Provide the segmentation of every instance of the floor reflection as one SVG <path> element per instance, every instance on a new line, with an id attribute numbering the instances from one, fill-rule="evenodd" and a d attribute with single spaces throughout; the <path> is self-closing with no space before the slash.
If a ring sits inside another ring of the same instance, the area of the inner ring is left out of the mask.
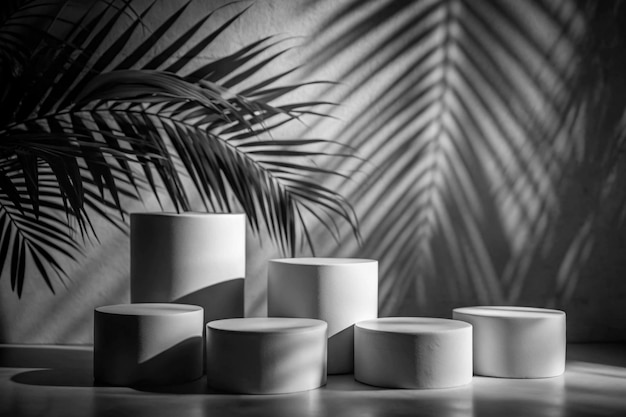
<path id="1" fill-rule="evenodd" d="M 537 379 L 513 379 L 474 377 L 472 384 L 456 388 L 432 390 L 400 390 L 372 387 L 355 381 L 351 375 L 330 376 L 327 385 L 317 390 L 281 395 L 232 395 L 209 390 L 205 378 L 185 384 L 159 387 L 123 387 L 93 386 L 90 349 L 85 348 L 51 347 L 0 347 L 0 416 L 29 416 L 97 417 L 120 416 L 138 417 L 185 416 L 195 417 L 248 416 L 288 417 L 297 416 L 383 417 L 404 416 L 429 417 L 482 417 L 499 416 L 572 417 L 595 415 L 626 415 L 626 370 L 624 358 L 625 346 L 580 345 L 568 349 L 568 361 L 565 374 L 557 378 Z"/>
<path id="2" fill-rule="evenodd" d="M 474 377 L 474 393 L 473 400 L 475 415 L 484 416 L 512 416 L 563 417 L 563 407 L 565 400 L 565 375 L 552 378 L 532 379 L 518 379 Z"/>

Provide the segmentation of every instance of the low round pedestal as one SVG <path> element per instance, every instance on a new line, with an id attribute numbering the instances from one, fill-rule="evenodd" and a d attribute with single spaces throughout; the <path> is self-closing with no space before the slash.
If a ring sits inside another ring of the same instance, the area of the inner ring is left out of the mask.
<path id="1" fill-rule="evenodd" d="M 207 381 L 209 386 L 216 389 L 235 393 L 252 394 L 267 394 L 290 393 L 314 389 L 326 384 L 327 330 L 327 324 L 321 320 L 288 318 L 244 318 L 213 321 L 207 324 L 206 339 L 206 355 Z"/>
<path id="2" fill-rule="evenodd" d="M 165 385 L 190 381 L 201 377 L 203 369 L 202 357 L 203 309 L 197 306 L 177 304 L 142 303 L 106 306 L 96 308 L 94 318 L 94 378 L 96 382 L 112 385 L 125 386 L 139 384 Z"/>
<path id="3" fill-rule="evenodd" d="M 558 376 L 564 373 L 566 345 L 566 315 L 563 311 L 538 308 L 486 306 L 482 307 L 467 307 L 454 309 L 453 314 L 455 319 L 462 320 L 472 324 L 474 345 L 474 372 L 478 375 L 511 378 L 541 378 Z"/>
<path id="4" fill-rule="evenodd" d="M 472 379 L 472 328 L 468 323 L 452 320 L 433 318 L 409 317 L 391 317 L 359 322 L 355 326 L 355 380 L 371 385 L 394 388 L 445 388 L 469 384 Z"/>

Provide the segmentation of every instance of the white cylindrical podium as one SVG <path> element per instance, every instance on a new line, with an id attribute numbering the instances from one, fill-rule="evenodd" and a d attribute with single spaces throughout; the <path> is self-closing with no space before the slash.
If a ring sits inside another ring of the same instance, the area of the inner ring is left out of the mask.
<path id="1" fill-rule="evenodd" d="M 269 260 L 268 268 L 268 315 L 275 317 L 295 317 L 319 319 L 328 322 L 328 374 L 350 373 L 354 370 L 354 324 L 359 321 L 376 318 L 378 313 L 378 264 L 377 260 L 345 258 L 289 258 Z"/>
<path id="2" fill-rule="evenodd" d="M 458 320 L 462 320 L 472 324 L 473 328 L 474 358 L 474 373 L 478 375 L 509 378 L 541 378 L 558 376 L 564 372 L 566 348 L 566 316 L 563 311 L 548 309 L 524 307 L 492 306 L 457 308 L 453 310 L 453 317 Z"/>
<path id="3" fill-rule="evenodd" d="M 162 213 L 131 213 L 131 302 L 173 302 L 199 305 L 204 308 L 206 322 L 217 319 L 243 316 L 243 294 L 246 258 L 245 249 L 245 214 L 209 213 Z"/>
<path id="4" fill-rule="evenodd" d="M 98 382 L 112 385 L 125 386 L 139 384 L 172 384 L 185 382 L 200 378 L 203 372 L 203 312 L 201 307 L 180 304 L 141 303 L 105 306 L 96 308 L 94 315 L 94 379 Z"/>
<path id="5" fill-rule="evenodd" d="M 219 320 L 208 323 L 206 331 L 206 360 L 208 385 L 213 388 L 235 393 L 254 394 L 269 394 L 290 393 L 314 389 L 326 384 L 327 338 L 327 324 L 321 320 L 289 318 L 243 318 Z"/>
<path id="6" fill-rule="evenodd" d="M 472 360 L 472 326 L 466 322 L 436 318 L 412 317 L 389 317 L 360 322 L 355 325 L 355 380 L 371 385 L 392 388 L 422 389 L 455 387 L 470 383 L 473 375 Z"/>

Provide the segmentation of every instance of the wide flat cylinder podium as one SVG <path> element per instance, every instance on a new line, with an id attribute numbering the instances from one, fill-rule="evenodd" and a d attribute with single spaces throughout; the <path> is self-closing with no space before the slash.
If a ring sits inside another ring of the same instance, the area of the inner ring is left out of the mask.
<path id="1" fill-rule="evenodd" d="M 205 322 L 228 317 L 243 317 L 244 309 L 244 282 L 246 261 L 245 238 L 246 221 L 244 214 L 215 213 L 155 213 L 131 213 L 131 302 L 172 302 L 199 305 L 204 308 Z"/>
<path id="2" fill-rule="evenodd" d="M 474 361 L 474 373 L 478 375 L 509 378 L 540 378 L 553 377 L 563 374 L 565 367 L 566 343 L 566 316 L 564 311 L 539 308 L 499 306 L 460 307 L 453 310 L 454 319 L 465 321 L 473 325 Z"/>
<path id="3" fill-rule="evenodd" d="M 472 359 L 472 326 L 466 322 L 446 319 L 418 317 L 389 317 L 359 322 L 355 326 L 355 379 L 368 385 L 393 388 L 418 389 L 449 388 L 471 383 L 473 374 Z"/>
<path id="4" fill-rule="evenodd" d="M 207 382 L 209 387 L 227 392 L 243 394 L 280 394 L 297 392 L 315 389 L 326 383 L 327 345 L 327 324 L 321 320 L 292 318 L 240 318 L 219 320 L 208 323 L 206 327 L 206 354 Z"/>
<path id="5" fill-rule="evenodd" d="M 354 367 L 354 324 L 359 321 L 376 318 L 378 314 L 378 264 L 377 260 L 349 258 L 287 258 L 270 260 L 268 267 L 268 316 L 273 317 L 295 317 L 319 319 L 328 322 L 328 374 L 352 373 Z"/>

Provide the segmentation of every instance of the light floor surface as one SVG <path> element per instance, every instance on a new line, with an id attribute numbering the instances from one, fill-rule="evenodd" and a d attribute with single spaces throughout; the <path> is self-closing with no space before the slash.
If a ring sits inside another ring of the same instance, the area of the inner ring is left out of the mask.
<path id="1" fill-rule="evenodd" d="M 351 375 L 330 376 L 327 385 L 319 389 L 300 393 L 280 395 L 231 395 L 208 390 L 205 378 L 183 385 L 147 389 L 95 386 L 92 381 L 92 349 L 88 347 L 0 345 L 0 416 L 124 416 L 137 417 L 182 416 L 186 417 L 253 416 L 281 417 L 316 416 L 349 417 L 434 416 L 438 417 L 521 416 L 529 417 L 610 416 L 626 416 L 626 344 L 582 344 L 568 346 L 568 357 L 565 375 L 556 378 L 525 380 L 480 377 L 476 376 L 471 384 L 458 388 L 430 390 L 400 390 L 376 388 L 356 382 Z"/>

